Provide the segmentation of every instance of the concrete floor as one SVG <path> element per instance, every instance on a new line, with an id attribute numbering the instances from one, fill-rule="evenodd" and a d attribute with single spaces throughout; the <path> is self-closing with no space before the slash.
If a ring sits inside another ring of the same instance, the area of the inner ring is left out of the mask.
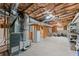
<path id="1" fill-rule="evenodd" d="M 20 53 L 19 56 L 75 56 L 75 52 L 70 50 L 70 45 L 67 38 L 65 37 L 49 37 L 47 38 L 40 41 L 42 42 L 38 43 L 32 43 L 32 45 L 29 49 L 28 47 L 28 50 L 25 51 Z"/>

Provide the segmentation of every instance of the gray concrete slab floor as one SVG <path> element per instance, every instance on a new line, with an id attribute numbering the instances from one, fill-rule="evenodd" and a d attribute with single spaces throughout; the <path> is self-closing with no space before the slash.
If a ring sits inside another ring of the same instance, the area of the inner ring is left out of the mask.
<path id="1" fill-rule="evenodd" d="M 19 56 L 75 56 L 75 52 L 71 50 L 70 49 L 70 45 L 68 39 L 65 37 L 48 37 L 45 39 L 41 40 L 41 42 L 37 43 L 32 43 L 32 46 L 25 51 L 20 53 Z"/>

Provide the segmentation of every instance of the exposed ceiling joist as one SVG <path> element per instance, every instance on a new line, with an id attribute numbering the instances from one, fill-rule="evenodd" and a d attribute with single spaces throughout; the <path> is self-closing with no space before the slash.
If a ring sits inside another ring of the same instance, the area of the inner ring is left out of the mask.
<path id="1" fill-rule="evenodd" d="M 56 11 L 56 14 L 66 11 L 70 10 L 74 10 L 79 9 L 78 5 L 79 7 L 79 4 L 76 4 L 65 8 L 58 11 Z"/>

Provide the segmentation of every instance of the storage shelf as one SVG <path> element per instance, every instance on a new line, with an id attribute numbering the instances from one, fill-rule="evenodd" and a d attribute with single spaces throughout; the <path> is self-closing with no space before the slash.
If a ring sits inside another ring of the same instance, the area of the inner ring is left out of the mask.
<path id="1" fill-rule="evenodd" d="M 76 40 L 69 40 L 71 41 L 75 41 L 76 43 Z"/>

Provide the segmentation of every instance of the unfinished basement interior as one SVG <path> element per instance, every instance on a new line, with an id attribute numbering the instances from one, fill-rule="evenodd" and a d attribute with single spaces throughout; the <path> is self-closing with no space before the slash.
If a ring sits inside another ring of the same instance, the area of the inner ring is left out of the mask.
<path id="1" fill-rule="evenodd" d="M 77 3 L 0 3 L 0 56 L 79 56 L 79 4 Z"/>

